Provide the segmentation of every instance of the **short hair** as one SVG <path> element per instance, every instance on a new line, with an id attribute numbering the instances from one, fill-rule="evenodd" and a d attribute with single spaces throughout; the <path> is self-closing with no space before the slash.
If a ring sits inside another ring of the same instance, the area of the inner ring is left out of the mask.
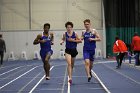
<path id="1" fill-rule="evenodd" d="M 89 23 L 90 23 L 90 19 L 86 19 L 85 21 L 84 19 L 84 23 L 88 22 Z"/>
<path id="2" fill-rule="evenodd" d="M 2 34 L 0 34 L 0 38 L 2 38 Z"/>
<path id="3" fill-rule="evenodd" d="M 134 36 L 138 36 L 138 32 L 136 32 L 135 31 Z"/>
<path id="4" fill-rule="evenodd" d="M 68 22 L 65 23 L 65 25 L 66 29 L 68 25 L 71 25 L 72 29 L 73 27 L 73 23 L 68 21 Z"/>
<path id="5" fill-rule="evenodd" d="M 50 29 L 50 24 L 49 23 L 45 23 L 44 25 L 44 29 L 47 25 Z"/>
<path id="6" fill-rule="evenodd" d="M 116 35 L 115 40 L 119 40 L 119 37 L 117 36 Z"/>

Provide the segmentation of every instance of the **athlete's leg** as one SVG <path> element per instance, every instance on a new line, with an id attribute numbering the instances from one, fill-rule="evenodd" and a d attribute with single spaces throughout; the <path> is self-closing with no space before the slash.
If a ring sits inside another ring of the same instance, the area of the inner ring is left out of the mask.
<path id="1" fill-rule="evenodd" d="M 71 63 L 72 58 L 70 54 L 65 53 L 65 57 L 67 62 L 67 68 L 69 79 L 72 80 L 72 61 Z"/>
<path id="2" fill-rule="evenodd" d="M 75 57 L 73 57 L 71 59 L 72 68 L 73 70 L 74 66 Z"/>
<path id="3" fill-rule="evenodd" d="M 122 61 L 125 55 L 125 53 L 120 53 L 120 66 L 121 68 Z"/>
<path id="4" fill-rule="evenodd" d="M 116 55 L 117 67 L 116 65 L 117 70 L 120 66 L 120 53 Z"/>
<path id="5" fill-rule="evenodd" d="M 138 65 L 140 65 L 140 51 L 138 51 Z"/>
<path id="6" fill-rule="evenodd" d="M 91 51 L 90 52 L 90 74 L 92 78 L 92 74 L 91 71 L 93 67 L 94 58 L 95 52 L 95 50 Z"/>
<path id="7" fill-rule="evenodd" d="M 85 68 L 88 79 L 88 82 L 90 82 L 92 76 L 90 74 L 91 70 L 90 69 L 90 60 L 89 59 L 85 59 Z"/>
<path id="8" fill-rule="evenodd" d="M 138 51 L 134 51 L 135 56 L 136 54 L 135 61 L 136 59 L 135 65 L 139 66 L 138 65 L 138 61 L 139 61 L 138 55 Z"/>
<path id="9" fill-rule="evenodd" d="M 2 54 L 0 52 L 0 65 L 2 65 Z"/>
<path id="10" fill-rule="evenodd" d="M 93 61 L 90 60 L 90 75 L 92 78 L 92 72 L 91 71 L 93 67 Z"/>
<path id="11" fill-rule="evenodd" d="M 4 54 L 3 52 L 0 52 L 1 62 L 1 66 L 3 64 L 3 60 Z"/>
<path id="12" fill-rule="evenodd" d="M 86 73 L 88 77 L 91 77 L 89 71 L 90 73 L 90 60 L 89 59 L 85 59 L 85 65 Z"/>
<path id="13" fill-rule="evenodd" d="M 49 60 L 52 54 L 48 53 L 47 54 L 45 58 L 44 67 L 46 74 L 46 79 L 49 79 L 50 77 L 50 65 Z"/>
<path id="14" fill-rule="evenodd" d="M 83 55 L 85 62 L 85 68 L 88 79 L 90 76 L 91 78 L 90 73 L 90 55 L 89 51 L 83 51 Z"/>
<path id="15" fill-rule="evenodd" d="M 93 61 L 90 61 L 90 70 L 92 70 L 93 66 Z"/>

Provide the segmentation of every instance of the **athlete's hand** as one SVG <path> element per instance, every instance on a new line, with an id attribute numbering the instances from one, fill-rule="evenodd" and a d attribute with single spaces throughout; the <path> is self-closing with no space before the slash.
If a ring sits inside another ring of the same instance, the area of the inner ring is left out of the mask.
<path id="1" fill-rule="evenodd" d="M 75 39 L 71 38 L 66 39 L 70 42 L 75 42 Z"/>
<path id="2" fill-rule="evenodd" d="M 48 40 L 39 40 L 39 43 L 44 43 Z"/>
<path id="3" fill-rule="evenodd" d="M 81 39 L 81 41 L 85 39 L 83 37 L 79 38 Z"/>
<path id="4" fill-rule="evenodd" d="M 51 42 L 51 45 L 54 45 L 54 42 Z"/>
<path id="5" fill-rule="evenodd" d="M 89 41 L 94 41 L 94 38 L 89 38 Z"/>
<path id="6" fill-rule="evenodd" d="M 63 41 L 61 41 L 60 44 L 61 45 L 65 42 Z"/>

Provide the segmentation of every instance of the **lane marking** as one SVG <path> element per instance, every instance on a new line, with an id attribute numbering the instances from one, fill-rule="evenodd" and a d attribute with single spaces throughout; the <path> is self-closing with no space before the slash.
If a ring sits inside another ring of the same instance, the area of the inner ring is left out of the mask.
<path id="1" fill-rule="evenodd" d="M 128 66 L 136 70 L 140 70 L 140 69 L 139 65 L 138 67 L 131 63 L 132 64 L 128 63 L 124 63 L 124 65 Z"/>
<path id="2" fill-rule="evenodd" d="M 64 89 L 66 81 L 67 73 L 67 67 L 66 65 L 65 72 L 65 73 L 63 81 L 62 89 L 60 90 L 62 90 L 61 93 L 64 93 Z"/>
<path id="3" fill-rule="evenodd" d="M 35 69 L 36 68 L 40 66 L 37 66 L 33 68 L 21 75 L 11 81 L 0 87 L 0 90 L 8 85 L 12 83 L 23 76 Z"/>
<path id="4" fill-rule="evenodd" d="M 23 90 L 32 82 L 40 75 L 43 71 L 38 74 L 25 85 L 16 93 L 22 93 Z"/>
<path id="5" fill-rule="evenodd" d="M 121 75 L 126 78 L 140 85 L 140 82 L 135 80 L 132 78 L 116 70 L 115 70 L 109 66 L 105 65 L 103 65 L 110 69 Z"/>
<path id="6" fill-rule="evenodd" d="M 104 90 L 104 88 L 86 88 L 84 89 L 95 90 Z"/>
<path id="7" fill-rule="evenodd" d="M 68 86 L 67 93 L 71 93 L 70 92 L 71 87 L 69 86 L 71 86 L 69 82 L 68 83 Z M 69 77 L 68 76 L 68 81 L 69 81 Z"/>
<path id="8" fill-rule="evenodd" d="M 0 76 L 1 76 L 8 73 L 13 71 L 22 67 L 29 66 L 34 66 L 32 65 L 27 65 L 23 66 L 20 66 L 10 70 L 0 74 Z M 38 66 L 40 66 L 39 64 Z"/>
<path id="9" fill-rule="evenodd" d="M 60 88 L 49 88 L 45 89 L 39 89 L 41 90 L 45 91 L 44 90 L 48 91 L 49 90 L 54 91 L 58 90 L 59 91 L 63 89 Z"/>
<path id="10" fill-rule="evenodd" d="M 96 64 L 109 63 L 113 63 L 117 61 L 102 61 L 98 62 L 100 61 L 96 62 L 96 61 L 92 64 Z M 61 64 L 57 65 L 53 65 L 56 67 L 63 66 L 67 66 L 67 64 Z M 85 64 L 84 62 L 80 63 L 75 64 L 75 66 L 77 66 Z"/>
<path id="11" fill-rule="evenodd" d="M 99 82 L 104 89 L 107 93 L 111 93 L 108 89 L 100 79 L 97 75 L 93 70 L 91 70 L 93 75 L 94 75 L 94 76 Z"/>
<path id="12" fill-rule="evenodd" d="M 55 65 L 55 67 L 63 66 L 67 66 L 67 64 L 63 64 L 59 65 Z M 81 65 L 85 64 L 83 63 L 79 64 L 75 64 L 75 66 Z"/>
<path id="13" fill-rule="evenodd" d="M 92 64 L 102 64 L 113 63 L 117 61 L 100 61 L 96 62 L 96 61 Z"/>
<path id="14" fill-rule="evenodd" d="M 42 81 L 45 77 L 45 75 L 38 81 L 40 82 L 36 83 L 36 85 L 31 89 L 29 93 L 32 93 L 36 88 Z M 50 72 L 54 67 L 53 65 L 50 69 Z"/>
<path id="15" fill-rule="evenodd" d="M 25 70 L 27 68 L 24 68 L 20 70 L 12 74 L 11 74 L 4 78 L 0 78 L 0 81 L 4 81 L 6 79 L 14 79 L 12 78 L 8 78 L 11 77 Z"/>
<path id="16" fill-rule="evenodd" d="M 87 76 L 71 76 L 74 78 L 85 78 Z M 51 77 L 52 79 L 63 78 L 64 78 L 63 74 L 62 76 L 56 77 Z M 33 77 L 24 77 L 27 79 L 31 79 L 35 77 Z M 42 77 L 36 77 L 36 79 L 40 78 Z M 9 79 L 10 79 L 10 78 L 9 77 Z"/>
<path id="17" fill-rule="evenodd" d="M 28 68 L 24 68 L 22 69 L 21 69 L 14 73 L 9 74 L 7 77 L 1 78 L 0 77 L 0 81 L 2 81 L 6 79 L 14 79 L 9 77 L 12 77 L 17 74 L 18 74 L 27 69 Z"/>
<path id="18" fill-rule="evenodd" d="M 1 69 L 13 67 L 15 66 L 16 67 L 21 65 L 23 64 L 17 64 L 11 65 L 10 63 L 10 66 L 3 66 L 3 64 L 0 68 Z M 35 63 L 31 65 L 36 65 L 36 63 Z M 23 65 L 26 66 L 30 66 L 28 65 Z"/>
<path id="19" fill-rule="evenodd" d="M 9 79 L 13 79 L 8 77 L 10 77 L 13 76 L 18 73 L 26 69 L 27 68 L 24 68 L 14 73 L 10 74 L 6 77 L 2 78 L 0 78 L 0 81 L 2 81 L 8 78 Z M 32 65 L 28 65 L 25 67 L 30 66 L 34 66 Z M 38 66 L 40 66 L 39 64 Z M 23 67 L 24 67 L 24 66 L 23 65 Z"/>
<path id="20" fill-rule="evenodd" d="M 0 75 L 1 76 L 8 73 L 20 68 L 24 66 L 20 66 L 18 67 L 17 67 L 8 71 L 1 74 Z"/>
<path id="21" fill-rule="evenodd" d="M 3 68 L 3 64 L 1 67 L 0 65 L 0 69 L 8 68 L 16 66 L 20 66 L 17 64 L 16 65 L 4 66 Z"/>
<path id="22" fill-rule="evenodd" d="M 71 76 L 74 78 L 84 78 L 88 76 L 86 76 Z"/>

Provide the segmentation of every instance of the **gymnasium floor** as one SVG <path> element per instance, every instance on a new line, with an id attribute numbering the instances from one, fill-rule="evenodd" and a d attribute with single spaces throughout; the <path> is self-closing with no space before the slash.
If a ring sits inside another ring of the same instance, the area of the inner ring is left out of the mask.
<path id="1" fill-rule="evenodd" d="M 33 60 L 30 61 L 17 61 L 5 62 L 3 66 L 0 67 L 0 93 L 140 93 L 140 69 L 134 67 L 127 64 L 123 64 L 121 69 L 115 69 L 116 64 L 115 61 L 101 60 L 95 60 L 94 67 L 92 73 L 94 77 L 92 78 L 91 82 L 87 82 L 87 78 L 85 72 L 84 63 L 83 65 L 83 60 L 76 60 L 74 68 L 73 77 L 73 84 L 70 86 L 68 82 L 67 83 L 68 78 L 67 73 L 66 64 L 65 60 L 51 60 L 51 80 L 47 82 L 44 78 L 44 73 L 41 61 Z"/>

